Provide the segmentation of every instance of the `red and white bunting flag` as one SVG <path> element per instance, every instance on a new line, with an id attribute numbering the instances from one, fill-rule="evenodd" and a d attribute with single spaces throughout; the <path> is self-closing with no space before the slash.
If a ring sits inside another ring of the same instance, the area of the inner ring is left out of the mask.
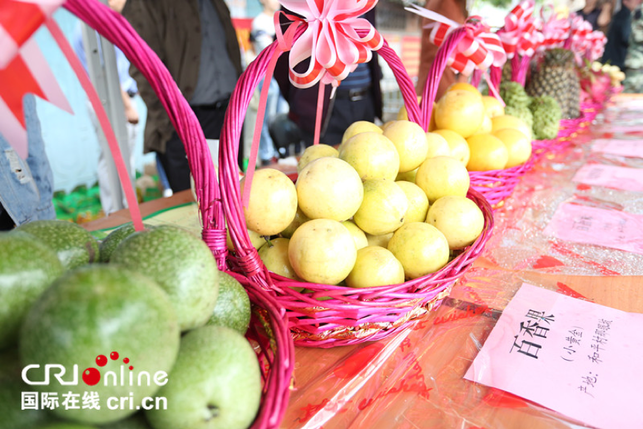
<path id="1" fill-rule="evenodd" d="M 28 155 L 28 146 L 26 125 L 23 109 L 23 98 L 27 93 L 32 93 L 66 111 L 72 113 L 71 107 L 58 84 L 35 40 L 32 36 L 38 29 L 65 0 L 0 0 L 0 132 L 22 159 L 26 159 Z"/>

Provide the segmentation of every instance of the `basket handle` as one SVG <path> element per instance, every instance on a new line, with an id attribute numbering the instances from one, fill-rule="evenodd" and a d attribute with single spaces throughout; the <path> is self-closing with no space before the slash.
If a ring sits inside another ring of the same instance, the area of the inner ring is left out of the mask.
<path id="1" fill-rule="evenodd" d="M 423 127 L 425 131 L 428 131 L 434 101 L 436 96 L 439 83 L 446 67 L 449 59 L 461 40 L 463 39 L 467 32 L 467 27 L 459 27 L 450 33 L 438 50 L 434 61 L 430 68 L 428 76 L 423 92 L 423 96 L 420 104 L 420 108 L 422 116 L 419 123 Z"/>
<path id="2" fill-rule="evenodd" d="M 472 74 L 471 77 L 471 85 L 477 88 L 479 86 L 482 76 L 482 71 L 478 69 L 475 69 Z"/>
<path id="3" fill-rule="evenodd" d="M 498 88 L 501 80 L 502 74 L 502 68 L 497 66 L 493 65 L 489 67 L 488 84 L 494 86 L 494 88 Z M 475 69 L 472 74 L 471 81 L 471 85 L 477 88 L 481 81 L 484 74 L 480 69 Z M 489 95 L 499 98 L 497 99 L 503 103 L 504 103 L 499 96 L 499 92 L 490 90 Z"/>
<path id="4" fill-rule="evenodd" d="M 234 267 L 244 272 L 249 279 L 267 288 L 272 282 L 266 268 L 261 262 L 256 249 L 251 245 L 245 223 L 237 167 L 238 145 L 244 120 L 243 112 L 247 111 L 251 99 L 259 83 L 265 76 L 268 64 L 274 55 L 282 55 L 277 42 L 273 43 L 262 51 L 241 76 L 232 94 L 221 134 L 219 151 L 220 163 L 219 179 L 224 206 L 225 218 L 236 253 L 236 258 L 229 258 Z M 418 105 L 414 86 L 401 61 L 393 49 L 385 42 L 378 52 L 391 68 L 395 76 L 403 96 L 410 120 L 420 124 L 420 109 Z M 295 40 L 303 33 L 303 29 L 295 34 Z M 250 159 L 250 163 L 254 163 L 257 159 Z"/>
<path id="5" fill-rule="evenodd" d="M 491 67 L 490 68 L 490 73 L 489 77 L 490 79 L 490 83 L 496 87 L 498 89 L 502 78 L 502 67 L 498 67 L 494 66 Z"/>
<path id="6" fill-rule="evenodd" d="M 220 269 L 225 268 L 226 252 L 224 223 L 222 205 L 215 171 L 206 140 L 198 120 L 167 69 L 155 53 L 140 37 L 125 18 L 96 0 L 68 0 L 63 6 L 120 49 L 134 66 L 142 73 L 151 85 L 168 114 L 172 123 L 185 147 L 190 167 L 196 182 L 196 193 L 203 226 L 202 237 L 213 251 Z"/>
<path id="7" fill-rule="evenodd" d="M 527 55 L 519 55 L 517 51 L 514 56 L 511 60 L 512 72 L 512 76 L 511 78 L 513 82 L 517 82 L 524 87 L 525 83 L 531 57 Z"/>

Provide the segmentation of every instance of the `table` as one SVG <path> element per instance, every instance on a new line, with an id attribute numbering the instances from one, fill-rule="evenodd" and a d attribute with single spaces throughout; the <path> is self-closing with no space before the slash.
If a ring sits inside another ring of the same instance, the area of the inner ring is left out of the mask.
<path id="1" fill-rule="evenodd" d="M 443 305 L 409 329 L 383 341 L 333 349 L 297 348 L 293 390 L 287 412 L 282 423 L 282 428 L 465 428 L 570 428 L 571 420 L 510 394 L 466 381 L 462 377 L 492 328 L 498 316 L 521 284 L 525 282 L 629 312 L 643 312 L 643 276 L 605 275 L 574 275 L 566 272 L 548 273 L 530 266 L 525 270 L 514 269 L 494 253 L 485 253 L 456 285 Z M 191 193 L 186 190 L 170 198 L 141 204 L 142 216 L 193 201 Z M 88 230 L 111 228 L 130 220 L 128 212 L 117 212 L 110 217 L 85 224 Z M 581 160 L 585 153 L 576 153 L 572 146 L 570 154 Z M 531 195 L 526 189 L 517 189 L 517 195 Z M 513 208 L 525 212 L 529 209 L 518 206 Z M 586 196 L 574 189 L 574 195 Z"/>
<path id="2" fill-rule="evenodd" d="M 157 212 L 188 203 L 195 202 L 193 195 L 190 190 L 185 190 L 166 198 L 162 198 L 146 202 L 139 205 L 142 217 L 144 218 Z M 83 227 L 89 231 L 94 231 L 114 228 L 128 222 L 131 222 L 131 216 L 128 209 L 124 209 L 113 213 L 106 217 L 82 224 Z"/>
<path id="3" fill-rule="evenodd" d="M 515 396 L 466 381 L 462 377 L 496 322 L 488 314 L 473 316 L 444 304 L 417 328 L 382 342 L 327 350 L 297 348 L 296 353 L 295 385 L 299 387 L 291 396 L 290 405 L 282 426 L 286 428 L 360 428 L 364 427 L 433 428 L 561 428 L 570 426 L 557 420 L 569 421 Z M 467 288 L 482 285 L 487 294 L 482 297 L 490 308 L 500 311 L 523 281 L 556 290 L 559 283 L 595 302 L 628 311 L 643 311 L 643 296 L 640 287 L 643 277 L 628 277 L 564 276 L 473 268 L 452 292 L 451 297 L 467 299 Z M 408 380 L 406 387 L 419 377 L 424 381 L 424 395 L 421 389 L 400 393 L 400 380 Z M 489 288 L 489 278 L 495 283 L 495 287 Z M 493 289 L 499 294 L 491 297 Z M 469 316 L 455 320 L 456 316 Z M 619 293 L 612 293 L 616 287 Z"/>

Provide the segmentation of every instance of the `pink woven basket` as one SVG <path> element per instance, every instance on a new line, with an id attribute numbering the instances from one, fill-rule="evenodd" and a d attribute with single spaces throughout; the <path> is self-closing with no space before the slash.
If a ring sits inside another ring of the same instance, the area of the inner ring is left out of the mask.
<path id="1" fill-rule="evenodd" d="M 605 101 L 604 103 L 595 103 L 589 102 L 581 103 L 581 111 L 583 119 L 581 126 L 586 127 L 590 125 L 593 121 L 602 108 L 609 102 L 612 96 L 618 94 L 618 91 L 610 91 L 610 95 Z"/>
<path id="2" fill-rule="evenodd" d="M 532 151 L 536 156 L 536 161 L 542 157 L 552 153 L 558 152 L 564 149 L 570 145 L 572 140 L 577 134 L 580 129 L 580 122 L 577 120 L 561 120 L 560 128 L 556 138 L 548 140 L 538 140 L 532 141 Z"/>
<path id="3" fill-rule="evenodd" d="M 481 236 L 462 253 L 457 256 L 438 272 L 397 285 L 359 289 L 346 287 L 297 282 L 274 274 L 269 275 L 274 288 L 280 296 L 279 303 L 287 309 L 296 345 L 322 347 L 329 347 L 382 339 L 408 326 L 417 318 L 438 307 L 449 294 L 452 286 L 481 253 L 492 232 L 493 224 L 492 210 L 485 198 L 472 189 L 468 195 L 483 211 L 485 223 Z M 298 287 L 304 287 L 310 292 L 296 292 Z"/>
<path id="4" fill-rule="evenodd" d="M 266 428 L 279 428 L 288 404 L 294 366 L 294 346 L 284 315 L 284 309 L 274 297 L 259 286 L 245 277 L 233 272 L 228 272 L 243 285 L 248 293 L 252 306 L 253 313 L 249 330 L 246 335 L 249 340 L 254 343 L 261 365 L 263 381 L 263 394 L 261 408 L 252 427 L 253 429 Z"/>
<path id="5" fill-rule="evenodd" d="M 520 180 L 533 166 L 540 154 L 534 152 L 532 145 L 532 155 L 524 164 L 507 169 L 478 172 L 473 170 L 469 172 L 471 187 L 482 194 L 488 201 L 494 209 L 501 207 L 505 199 L 509 197 Z M 465 28 L 460 28 L 451 33 L 441 46 L 431 67 L 421 104 L 421 109 L 423 124 L 427 128 L 428 121 L 431 116 L 431 112 L 437 89 L 437 84 L 440 80 L 447 65 L 448 59 L 466 33 Z M 496 72 L 490 75 L 498 79 L 502 74 Z"/>
<path id="6" fill-rule="evenodd" d="M 482 194 L 493 208 L 497 209 L 503 206 L 506 199 L 512 194 L 514 189 L 521 179 L 534 165 L 539 156 L 532 152 L 532 156 L 523 164 L 508 169 L 484 171 L 473 171 L 469 172 L 471 183 L 471 187 Z"/>
<path id="7" fill-rule="evenodd" d="M 558 143 L 559 135 L 556 138 L 548 140 L 536 140 L 532 141 L 532 153 L 535 154 L 535 163 L 554 149 Z"/>
<path id="8" fill-rule="evenodd" d="M 268 63 L 279 47 L 276 42 L 261 53 L 241 77 L 233 93 L 226 116 L 220 142 L 220 179 L 222 196 L 229 230 L 234 249 L 228 259 L 230 266 L 250 279 L 273 293 L 279 304 L 285 308 L 290 328 L 296 345 L 314 347 L 330 347 L 354 344 L 370 340 L 378 340 L 397 332 L 410 324 L 412 320 L 437 307 L 448 294 L 451 287 L 480 254 L 491 234 L 493 219 L 491 208 L 485 199 L 475 190 L 470 191 L 469 196 L 482 210 L 485 220 L 483 232 L 477 240 L 438 272 L 397 285 L 361 289 L 339 286 L 298 282 L 270 273 L 263 264 L 249 239 L 243 214 L 237 167 L 237 152 L 245 112 L 257 85 L 265 75 Z M 410 120 L 420 124 L 420 114 L 413 85 L 400 60 L 385 41 L 383 46 L 378 52 L 382 58 L 388 62 L 395 75 L 404 99 Z M 294 288 L 306 288 L 301 293 Z"/>
<path id="9" fill-rule="evenodd" d="M 138 35 L 124 18 L 96 0 L 68 0 L 64 6 L 70 11 L 123 51 L 127 58 L 137 67 L 150 83 L 166 110 L 180 138 L 184 142 L 191 170 L 196 183 L 196 191 L 203 227 L 203 239 L 212 249 L 220 269 L 226 269 L 225 226 L 219 190 L 211 157 L 204 135 L 196 117 L 166 68 L 158 57 Z M 287 406 L 294 363 L 294 346 L 284 319 L 284 310 L 273 297 L 249 279 L 236 276 L 246 288 L 253 306 L 254 320 L 247 337 L 256 344 L 255 350 L 259 355 L 264 382 L 261 408 L 252 427 L 256 429 L 269 429 L 278 428 Z"/>

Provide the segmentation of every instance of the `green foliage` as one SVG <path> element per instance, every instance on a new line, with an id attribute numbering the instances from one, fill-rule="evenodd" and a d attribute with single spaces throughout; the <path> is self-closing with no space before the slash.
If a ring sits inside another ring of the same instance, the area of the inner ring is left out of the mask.
<path id="1" fill-rule="evenodd" d="M 510 10 L 512 5 L 515 2 L 512 0 L 474 0 L 474 4 L 477 6 L 480 4 L 488 4 L 495 7 Z M 536 5 L 542 5 L 544 2 L 544 0 L 535 0 Z"/>
<path id="2" fill-rule="evenodd" d="M 498 8 L 508 8 L 512 5 L 512 0 L 476 0 L 480 3 L 486 3 Z"/>

